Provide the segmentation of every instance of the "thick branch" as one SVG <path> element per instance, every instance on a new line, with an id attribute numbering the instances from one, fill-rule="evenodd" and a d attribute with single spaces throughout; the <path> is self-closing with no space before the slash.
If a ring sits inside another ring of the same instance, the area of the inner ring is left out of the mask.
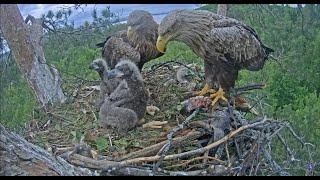
<path id="1" fill-rule="evenodd" d="M 15 175 L 40 175 L 38 176 L 59 175 L 67 176 L 74 175 L 94 175 L 90 170 L 76 167 L 68 163 L 60 157 L 56 158 L 43 149 L 39 147 L 28 142 L 15 133 L 9 132 L 0 124 L 0 175 L 10 176 Z"/>
<path id="2" fill-rule="evenodd" d="M 197 149 L 193 150 L 178 154 L 169 155 L 164 157 L 164 161 L 165 160 L 182 159 L 188 157 L 200 154 L 202 154 L 219 145 L 231 139 L 237 134 L 249 128 L 251 128 L 265 123 L 267 120 L 265 117 L 263 120 L 258 122 L 246 125 L 241 127 L 234 131 L 230 132 L 230 133 L 219 140 L 202 148 Z M 133 159 L 126 161 L 121 162 L 121 164 L 133 164 L 141 162 L 150 162 L 158 160 L 161 157 L 159 156 L 154 156 L 150 157 L 146 157 Z"/>
<path id="3" fill-rule="evenodd" d="M 120 161 L 127 159 L 135 158 L 145 156 L 149 156 L 154 155 L 166 144 L 168 140 L 161 142 L 148 147 L 143 149 L 126 155 L 118 159 Z M 181 137 L 177 137 L 172 139 L 172 147 L 179 147 L 184 146 L 189 144 L 194 140 L 200 137 L 205 133 L 203 132 L 195 131 L 191 131 L 186 135 Z"/>
<path id="4" fill-rule="evenodd" d="M 21 72 L 25 77 L 27 81 L 34 93 L 38 102 L 45 107 L 49 103 L 54 103 L 56 102 L 61 103 L 65 102 L 66 98 L 63 93 L 61 87 L 61 82 L 57 81 L 61 78 L 56 76 L 59 74 L 54 74 L 46 63 L 44 52 L 41 43 L 41 39 L 43 32 L 42 23 L 42 19 L 37 19 L 29 15 L 24 22 L 17 5 L 11 4 L 2 4 L 0 7 L 0 15 L 1 19 L 0 23 L 1 31 L 8 44 Z M 26 24 L 26 22 L 31 21 L 31 25 Z"/>

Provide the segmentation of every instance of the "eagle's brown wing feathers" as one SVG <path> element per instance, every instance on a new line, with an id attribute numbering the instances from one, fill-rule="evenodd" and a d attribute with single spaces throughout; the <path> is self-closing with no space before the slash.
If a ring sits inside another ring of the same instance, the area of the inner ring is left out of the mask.
<path id="1" fill-rule="evenodd" d="M 105 44 L 102 50 L 102 55 L 106 60 L 107 63 L 109 67 L 113 69 L 118 62 L 123 59 L 129 59 L 133 62 L 137 64 L 140 60 L 140 53 L 132 47 L 129 43 L 125 42 L 122 38 L 114 37 L 110 37 Z"/>
<path id="2" fill-rule="evenodd" d="M 158 24 L 154 20 L 152 16 L 149 12 L 142 10 L 135 10 L 129 14 L 127 22 L 128 29 L 120 31 L 106 38 L 106 40 L 102 43 L 97 44 L 98 47 L 103 47 L 102 51 L 102 55 L 105 59 L 110 67 L 113 68 L 118 60 L 126 58 L 134 62 L 138 67 L 140 71 L 145 63 L 162 55 L 156 48 L 156 44 L 158 32 Z"/>
<path id="3" fill-rule="evenodd" d="M 266 59 L 267 55 L 262 45 L 261 47 L 261 42 L 256 37 L 256 36 L 241 25 L 233 25 L 229 26 L 221 27 L 216 27 L 211 30 L 211 39 L 212 47 L 214 47 L 217 54 L 219 60 L 224 59 L 220 57 L 225 57 L 230 65 L 239 70 L 243 68 L 250 70 L 258 70 L 262 68 Z M 211 59 L 215 62 L 215 57 Z"/>
<path id="4" fill-rule="evenodd" d="M 95 45 L 98 47 L 99 47 L 103 48 L 105 44 L 111 37 L 115 37 L 122 38 L 124 42 L 128 42 L 127 36 L 126 32 L 128 31 L 125 30 L 120 30 L 122 31 L 117 31 L 117 32 L 112 34 L 107 37 L 106 37 L 105 41 L 104 41 Z"/>

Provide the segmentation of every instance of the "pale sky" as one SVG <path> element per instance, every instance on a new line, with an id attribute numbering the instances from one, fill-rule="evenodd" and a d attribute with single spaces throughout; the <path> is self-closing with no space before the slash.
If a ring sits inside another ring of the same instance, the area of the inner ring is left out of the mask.
<path id="1" fill-rule="evenodd" d="M 82 24 L 85 20 L 89 21 L 92 20 L 91 12 L 96 9 L 98 13 L 109 5 L 110 5 L 110 10 L 115 13 L 119 13 L 119 17 L 127 17 L 131 11 L 136 10 L 146 10 L 153 14 L 157 14 L 154 17 L 156 21 L 160 21 L 164 15 L 170 11 L 177 9 L 192 9 L 196 8 L 200 6 L 200 4 L 89 4 L 82 6 L 84 10 L 80 9 L 76 10 L 72 9 L 73 11 L 72 16 L 71 14 L 70 19 L 74 20 L 76 26 Z M 74 6 L 74 4 L 19 4 L 18 6 L 20 10 L 23 17 L 25 18 L 28 14 L 32 15 L 37 18 L 41 17 L 42 14 L 46 13 L 50 10 L 55 11 L 59 10 L 64 7 L 64 8 Z"/>

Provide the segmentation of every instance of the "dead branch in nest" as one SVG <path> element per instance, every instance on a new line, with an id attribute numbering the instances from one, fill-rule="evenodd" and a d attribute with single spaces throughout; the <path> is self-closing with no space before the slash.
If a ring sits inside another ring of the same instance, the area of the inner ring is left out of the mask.
<path id="1" fill-rule="evenodd" d="M 161 155 L 159 156 L 161 157 L 156 164 L 154 164 L 153 170 L 156 171 L 160 165 L 162 160 L 164 159 L 165 155 L 170 149 L 172 145 L 173 135 L 184 128 L 195 116 L 199 111 L 199 109 L 196 109 L 191 115 L 187 117 L 185 121 L 174 128 L 167 136 L 168 141 L 159 151 L 157 155 Z"/>
<path id="2" fill-rule="evenodd" d="M 75 151 L 67 152 L 57 157 L 59 159 L 63 158 L 71 165 L 75 167 L 80 167 L 92 170 L 98 170 L 95 172 L 103 172 L 99 175 L 256 175 L 267 174 L 292 175 L 284 165 L 298 160 L 293 155 L 294 150 L 289 145 L 287 140 L 281 136 L 281 132 L 286 128 L 291 132 L 290 134 L 300 142 L 304 146 L 309 147 L 309 144 L 304 142 L 302 138 L 297 135 L 291 126 L 287 123 L 273 120 L 265 117 L 256 119 L 254 122 L 249 123 L 245 120 L 241 120 L 236 110 L 230 112 L 226 107 L 223 111 L 217 110 L 226 113 L 235 113 L 233 117 L 231 128 L 228 134 L 219 139 L 211 143 L 212 136 L 212 132 L 204 131 L 202 126 L 197 126 L 197 130 L 191 131 L 187 135 L 173 138 L 174 134 L 185 128 L 190 128 L 190 122 L 197 112 L 196 110 L 181 124 L 168 133 L 167 140 L 145 148 L 113 160 L 104 156 L 93 156 L 81 155 Z M 273 157 L 270 145 L 272 140 L 278 138 L 283 146 L 290 160 L 284 164 L 280 162 Z M 184 152 L 167 155 L 168 151 L 177 149 L 187 145 L 193 145 L 205 140 L 209 142 L 204 146 L 200 145 L 192 150 L 187 150 Z M 213 157 L 212 150 L 224 144 L 225 156 Z M 307 174 L 314 174 L 314 168 L 319 165 L 310 158 L 311 170 L 306 170 Z M 165 162 L 162 168 L 155 167 L 157 171 L 153 171 L 155 166 L 151 163 Z M 177 168 L 185 169 L 185 171 L 168 171 Z M 227 117 L 231 118 L 231 114 Z M 203 156 L 199 155 L 206 154 Z"/>
<path id="3" fill-rule="evenodd" d="M 293 147 L 282 133 L 286 129 L 289 131 L 288 135 L 293 136 L 295 141 L 299 142 L 303 148 L 313 146 L 305 141 L 294 130 L 289 123 L 270 119 L 266 117 L 261 117 L 251 121 L 244 118 L 242 113 L 229 104 L 228 107 L 220 107 L 212 111 L 205 113 L 201 113 L 201 119 L 205 114 L 206 119 L 190 122 L 200 111 L 199 107 L 179 125 L 167 134 L 167 139 L 161 142 L 117 158 L 113 158 L 99 155 L 92 156 L 74 151 L 68 152 L 68 148 L 60 148 L 58 154 L 64 153 L 57 157 L 65 159 L 70 164 L 97 172 L 101 175 L 146 175 L 150 176 L 157 175 L 271 175 L 289 175 L 294 174 L 289 169 L 293 167 L 291 163 L 296 162 L 304 163 L 303 159 L 298 159 L 297 155 Z M 275 149 L 270 145 L 275 139 L 280 141 L 280 146 L 285 148 L 280 157 L 275 158 L 272 150 Z M 306 165 L 309 165 L 306 174 L 314 174 L 315 169 L 318 165 L 311 157 Z M 188 133 L 182 136 L 174 137 L 177 133 L 183 130 Z M 219 130 L 219 121 L 227 122 L 228 126 L 223 125 Z M 218 138 L 213 139 L 220 130 L 225 131 Z M 221 152 L 217 157 L 217 151 Z"/>
<path id="4" fill-rule="evenodd" d="M 134 152 L 131 153 L 117 159 L 117 161 L 121 161 L 127 159 L 135 158 L 139 157 L 155 155 L 167 142 L 168 140 L 161 142 L 145 148 L 141 150 Z M 172 147 L 179 147 L 190 144 L 191 141 L 196 139 L 204 135 L 204 132 L 196 131 L 192 131 L 190 132 L 184 136 L 178 137 L 172 139 Z"/>
<path id="5" fill-rule="evenodd" d="M 108 169 L 116 167 L 124 167 L 130 165 L 135 165 L 144 163 L 157 161 L 161 159 L 161 155 L 157 155 L 148 157 L 142 157 L 125 160 L 119 162 L 102 160 L 95 160 L 91 158 L 88 158 L 77 154 L 73 154 L 75 155 L 70 156 L 68 160 L 70 163 L 89 168 L 94 169 Z M 204 147 L 189 151 L 177 154 L 170 155 L 164 156 L 163 160 L 172 160 L 181 159 L 205 153 L 207 151 L 231 139 L 236 135 L 241 132 L 249 128 L 251 128 L 266 123 L 269 119 L 265 118 L 261 121 L 260 121 L 250 124 L 241 127 L 234 131 L 230 132 L 230 133 L 219 140 Z"/>
<path id="6" fill-rule="evenodd" d="M 204 171 L 202 170 L 190 171 L 186 172 L 182 171 L 166 171 L 166 170 L 159 172 L 156 174 L 153 173 L 152 170 L 146 169 L 148 168 L 134 167 L 124 167 L 116 169 L 105 171 L 101 173 L 101 175 L 118 176 L 152 176 L 156 175 L 167 176 L 195 176 L 199 175 Z"/>
<path id="7" fill-rule="evenodd" d="M 260 121 L 250 124 L 243 126 L 234 131 L 230 132 L 230 133 L 219 140 L 206 146 L 205 147 L 194 150 L 188 151 L 183 153 L 166 156 L 165 155 L 164 160 L 181 159 L 192 156 L 205 153 L 207 151 L 231 139 L 237 134 L 246 129 L 250 128 L 263 124 L 269 120 L 266 118 L 265 118 L 261 121 Z M 145 160 L 153 161 L 155 159 L 159 159 L 158 155 L 153 157 L 149 157 L 148 159 Z M 139 159 L 133 159 L 132 162 L 135 162 Z"/>
<path id="8" fill-rule="evenodd" d="M 266 87 L 266 85 L 264 84 L 252 84 L 247 86 L 236 88 L 234 90 L 235 93 L 233 94 L 236 96 L 238 96 L 242 94 L 249 93 L 247 92 L 253 90 L 258 89 L 262 89 Z"/>
<path id="9" fill-rule="evenodd" d="M 175 164 L 170 166 L 166 166 L 167 169 L 170 168 L 184 166 L 186 166 L 192 162 L 200 160 L 212 160 L 217 162 L 221 164 L 227 165 L 228 163 L 217 158 L 213 157 L 208 157 L 202 156 L 200 157 L 196 157 L 186 161 L 187 162 L 184 162 L 180 164 Z"/>
<path id="10" fill-rule="evenodd" d="M 304 142 L 293 129 L 289 123 L 273 120 L 265 117 L 256 119 L 250 123 L 245 119 L 243 119 L 241 113 L 229 106 L 215 111 L 209 118 L 213 118 L 213 122 L 211 119 L 200 121 L 190 122 L 197 113 L 199 109 L 195 111 L 181 124 L 175 127 L 171 132 L 167 134 L 167 140 L 115 159 L 111 160 L 106 157 L 98 160 L 82 156 L 78 154 L 72 154 L 66 160 L 75 165 L 91 169 L 100 170 L 107 173 L 106 175 L 119 174 L 127 174 L 133 175 L 132 173 L 151 175 L 185 175 L 196 169 L 198 174 L 204 175 L 209 172 L 211 175 L 215 174 L 232 175 L 230 174 L 245 175 L 276 174 L 283 175 L 291 175 L 286 166 L 293 162 L 301 162 L 294 155 L 294 150 L 289 145 L 287 140 L 281 134 L 284 129 L 288 129 L 291 135 L 295 138 L 304 146 L 309 147 L 309 144 Z M 279 162 L 272 155 L 271 142 L 278 137 L 287 154 L 289 160 L 284 163 Z M 227 134 L 214 142 L 211 141 L 217 127 L 215 121 L 228 121 L 230 124 Z M 189 132 L 187 135 L 173 138 L 173 135 L 185 128 L 195 128 L 198 130 Z M 187 145 L 199 145 L 194 149 L 167 155 L 170 149 L 174 152 Z M 186 167 L 185 171 L 171 172 L 167 170 Z M 219 146 L 222 151 L 218 157 L 213 157 Z M 212 164 L 222 165 L 221 168 L 210 170 Z M 160 169 L 159 167 L 162 161 L 164 165 Z M 232 119 L 229 122 L 226 118 Z M 310 160 L 313 164 L 314 161 Z"/>
<path id="11" fill-rule="evenodd" d="M 294 157 L 294 156 L 293 152 L 289 146 L 288 145 L 284 138 L 283 138 L 281 134 L 277 134 L 278 139 L 279 139 L 282 144 L 286 149 L 287 154 L 288 152 L 288 157 L 290 157 L 290 161 L 301 161 L 297 159 Z"/>

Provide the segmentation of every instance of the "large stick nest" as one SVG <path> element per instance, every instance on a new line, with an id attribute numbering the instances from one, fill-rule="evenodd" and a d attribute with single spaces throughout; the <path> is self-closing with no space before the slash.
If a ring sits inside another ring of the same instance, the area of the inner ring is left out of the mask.
<path id="1" fill-rule="evenodd" d="M 299 172 L 308 175 L 313 174 L 317 168 L 317 164 L 310 159 L 306 162 L 296 157 L 293 147 L 298 147 L 304 149 L 310 153 L 312 145 L 305 142 L 293 129 L 288 122 L 275 120 L 262 116 L 249 116 L 233 107 L 232 103 L 217 106 L 213 109 L 209 107 L 211 100 L 207 97 L 191 97 L 191 91 L 201 87 L 201 69 L 195 65 L 184 66 L 186 65 L 173 66 L 173 62 L 151 67 L 151 70 L 142 72 L 151 96 L 149 105 L 153 105 L 161 109 L 153 115 L 146 115 L 144 124 L 158 122 L 154 125 L 146 127 L 142 125 L 133 130 L 126 137 L 121 137 L 111 130 L 102 129 L 98 127 L 97 109 L 94 108 L 93 103 L 98 96 L 98 92 L 93 88 L 87 88 L 98 83 L 81 82 L 76 86 L 69 89 L 75 100 L 63 107 L 58 107 L 45 114 L 51 118 L 45 121 L 44 126 L 36 123 L 29 125 L 30 131 L 25 135 L 28 140 L 40 144 L 55 155 L 66 159 L 69 163 L 96 171 L 102 175 L 291 175 L 295 172 L 293 167 L 302 167 Z M 247 90 L 258 89 L 262 86 L 249 86 L 245 88 L 238 88 L 233 94 L 242 94 Z M 102 138 L 107 142 L 107 146 L 100 150 L 97 144 Z M 280 155 L 278 149 L 282 149 L 283 155 Z"/>

